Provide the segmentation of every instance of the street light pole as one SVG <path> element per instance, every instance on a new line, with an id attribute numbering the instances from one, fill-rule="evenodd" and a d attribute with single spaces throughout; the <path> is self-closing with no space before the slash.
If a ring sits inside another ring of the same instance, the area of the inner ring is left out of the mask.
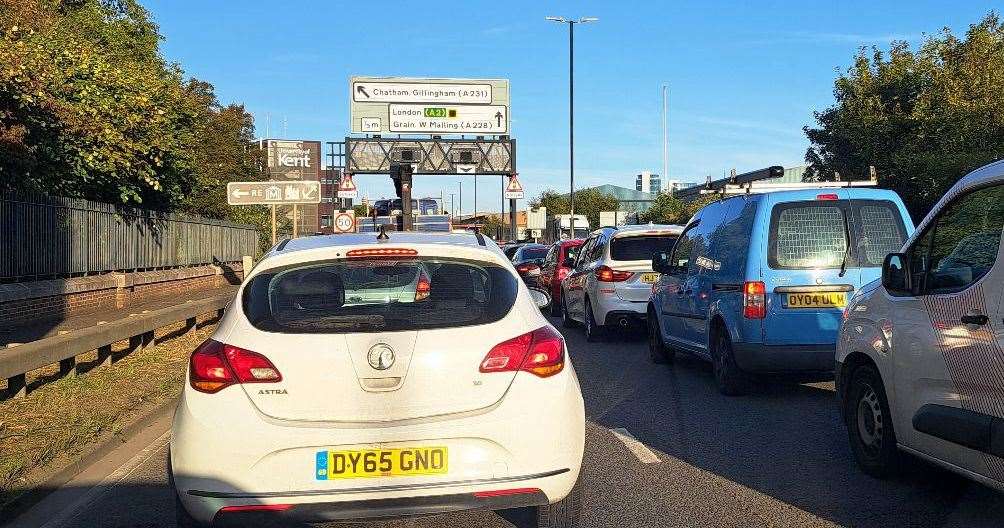
<path id="1" fill-rule="evenodd" d="M 578 24 L 598 21 L 598 18 L 592 17 L 582 17 L 578 19 L 566 19 L 562 17 L 545 17 L 546 20 L 565 24 L 568 24 L 569 34 L 569 174 L 570 190 L 569 194 L 570 216 L 570 238 L 575 238 L 575 220 L 574 197 L 575 188 L 574 183 L 574 25 Z"/>

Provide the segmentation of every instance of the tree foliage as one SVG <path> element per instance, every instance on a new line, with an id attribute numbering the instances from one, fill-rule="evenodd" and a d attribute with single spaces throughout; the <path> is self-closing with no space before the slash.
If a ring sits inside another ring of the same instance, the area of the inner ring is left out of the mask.
<path id="1" fill-rule="evenodd" d="M 646 223 L 685 225 L 695 213 L 718 197 L 709 194 L 691 202 L 684 202 L 669 193 L 661 193 L 656 198 L 648 210 L 642 213 L 639 218 L 641 222 Z"/>
<path id="2" fill-rule="evenodd" d="M 904 42 L 895 42 L 887 54 L 875 48 L 860 50 L 853 66 L 838 76 L 834 89 L 836 105 L 815 114 L 818 128 L 805 127 L 805 131 L 812 144 L 805 158 L 811 165 L 806 178 L 811 181 L 831 180 L 837 172 L 844 179 L 867 176 L 869 164 L 876 167 L 880 185 L 898 191 L 915 217 L 920 219 L 960 177 L 979 166 L 1004 157 L 1004 26 L 996 13 L 991 12 L 978 23 L 970 26 L 964 38 L 955 37 L 948 28 L 928 38 L 915 52 Z"/>
<path id="3" fill-rule="evenodd" d="M 604 193 L 594 188 L 588 188 L 574 192 L 574 199 L 575 213 L 586 216 L 591 226 L 599 226 L 599 212 L 604 211 L 616 211 L 619 207 L 619 201 L 615 196 Z M 547 208 L 548 215 L 569 214 L 570 207 L 567 193 L 562 193 L 552 190 L 545 190 L 538 196 L 530 201 L 530 207 L 535 209 L 543 206 Z"/>
<path id="4" fill-rule="evenodd" d="M 160 33 L 145 9 L 134 0 L 0 0 L 0 190 L 18 190 L 92 199 L 112 203 L 195 213 L 211 217 L 260 222 L 264 217 L 264 208 L 229 208 L 224 195 L 226 181 L 261 178 L 256 149 L 248 147 L 254 135 L 251 117 L 240 105 L 221 106 L 210 83 L 186 78 L 178 65 L 165 62 L 159 51 Z"/>

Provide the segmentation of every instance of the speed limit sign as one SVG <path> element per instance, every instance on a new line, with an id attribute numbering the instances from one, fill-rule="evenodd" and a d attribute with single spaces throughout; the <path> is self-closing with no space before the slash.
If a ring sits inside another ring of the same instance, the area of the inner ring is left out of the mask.
<path id="1" fill-rule="evenodd" d="M 355 232 L 355 216 L 354 211 L 350 210 L 346 211 L 340 211 L 335 214 L 333 222 L 333 229 L 334 233 L 350 233 Z"/>

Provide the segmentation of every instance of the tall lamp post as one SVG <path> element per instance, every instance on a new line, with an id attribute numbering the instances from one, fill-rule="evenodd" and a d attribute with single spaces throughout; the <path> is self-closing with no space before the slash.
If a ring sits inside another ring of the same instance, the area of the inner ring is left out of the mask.
<path id="1" fill-rule="evenodd" d="M 574 182 L 574 25 L 599 21 L 597 17 L 582 17 L 578 19 L 567 19 L 563 17 L 559 17 L 547 16 L 546 20 L 567 25 L 569 30 L 569 164 L 570 186 L 569 202 L 570 206 L 570 238 L 575 238 Z"/>

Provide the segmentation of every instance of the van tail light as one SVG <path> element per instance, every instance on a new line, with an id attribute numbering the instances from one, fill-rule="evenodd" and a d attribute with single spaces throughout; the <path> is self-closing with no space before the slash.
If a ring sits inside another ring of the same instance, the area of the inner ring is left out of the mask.
<path id="1" fill-rule="evenodd" d="M 550 326 L 545 326 L 535 330 L 500 343 L 492 348 L 481 363 L 479 371 L 483 373 L 526 371 L 543 378 L 558 374 L 564 367 L 564 344 L 562 336 Z"/>
<path id="2" fill-rule="evenodd" d="M 752 319 L 762 319 L 766 317 L 766 287 L 764 282 L 760 281 L 750 281 L 743 284 L 743 313 L 745 318 Z"/>
<path id="3" fill-rule="evenodd" d="M 596 279 L 602 282 L 622 282 L 627 280 L 635 274 L 631 272 L 614 270 L 607 266 L 603 265 L 596 268 L 595 272 Z"/>
<path id="4" fill-rule="evenodd" d="M 415 301 L 421 301 L 426 299 L 430 296 L 431 290 L 431 283 L 424 270 L 420 274 L 416 287 L 415 297 Z"/>
<path id="5" fill-rule="evenodd" d="M 203 393 L 215 393 L 230 385 L 245 383 L 274 383 L 283 380 L 280 372 L 265 356 L 248 350 L 208 339 L 195 350 L 190 359 L 190 383 L 193 388 Z"/>
<path id="6" fill-rule="evenodd" d="M 833 193 L 830 193 L 826 194 L 821 194 L 817 195 L 816 199 L 819 200 L 832 201 L 839 200 L 839 196 L 837 194 Z"/>

